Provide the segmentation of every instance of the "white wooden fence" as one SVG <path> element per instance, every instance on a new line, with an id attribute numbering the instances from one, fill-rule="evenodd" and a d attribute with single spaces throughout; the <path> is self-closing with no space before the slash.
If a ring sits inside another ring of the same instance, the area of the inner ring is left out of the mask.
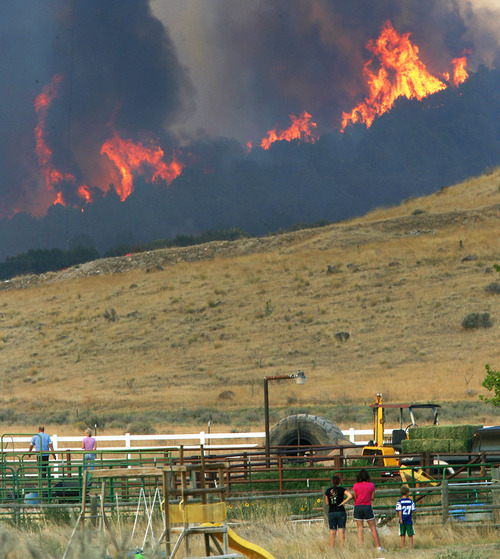
<path id="1" fill-rule="evenodd" d="M 133 435 L 129 433 L 122 435 L 100 435 L 96 436 L 99 451 L 110 449 L 116 450 L 133 448 L 137 449 L 164 446 L 176 447 L 182 444 L 187 448 L 203 445 L 207 450 L 213 448 L 253 448 L 264 445 L 265 432 L 233 433 L 217 433 L 201 431 L 193 434 L 171 434 Z M 76 450 L 81 449 L 82 436 L 64 436 L 52 433 L 51 437 L 55 452 L 72 449 Z M 31 437 L 11 435 L 2 435 L 3 452 L 19 451 L 30 446 Z M 371 429 L 357 429 L 351 428 L 342 432 L 352 443 L 359 445 L 365 445 L 373 434 Z M 390 436 L 392 430 L 386 430 L 385 435 Z"/>

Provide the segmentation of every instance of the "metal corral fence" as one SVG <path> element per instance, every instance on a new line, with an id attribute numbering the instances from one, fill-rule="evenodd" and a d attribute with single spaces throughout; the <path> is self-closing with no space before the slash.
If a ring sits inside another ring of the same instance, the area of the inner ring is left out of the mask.
<path id="1" fill-rule="evenodd" d="M 182 445 L 186 448 L 190 445 L 198 446 L 202 445 L 207 448 L 214 444 L 219 448 L 226 446 L 230 447 L 253 448 L 263 446 L 266 432 L 228 433 L 217 433 L 201 431 L 199 433 L 185 434 L 170 434 L 136 435 L 128 433 L 121 435 L 100 435 L 95 437 L 98 442 L 98 446 L 103 449 L 132 448 L 148 448 L 152 446 L 166 446 L 173 447 Z M 1 436 L 1 448 L 3 452 L 27 449 L 33 435 L 14 433 L 6 433 Z M 82 436 L 63 436 L 56 434 L 50 434 L 56 452 L 68 449 L 81 449 Z M 342 431 L 345 437 L 352 443 L 358 445 L 365 445 L 373 436 L 373 429 L 360 429 L 351 428 Z M 392 430 L 387 429 L 383 435 L 390 438 Z"/>
<path id="2" fill-rule="evenodd" d="M 113 510 L 134 511 L 149 499 L 159 503 L 161 490 L 155 477 L 139 479 L 118 476 L 112 479 L 104 495 L 100 494 L 98 484 L 92 481 L 92 469 L 145 467 L 166 468 L 180 462 L 199 462 L 202 453 L 206 461 L 225 461 L 224 481 L 227 501 L 231 504 L 230 515 L 249 513 L 256 504 L 286 502 L 292 518 L 321 518 L 323 511 L 323 494 L 334 472 L 340 474 L 346 487 L 351 487 L 360 468 L 368 469 L 377 489 L 375 511 L 380 521 L 385 523 L 392 517 L 402 481 L 397 468 L 385 468 L 378 457 L 362 457 L 360 446 L 302 447 L 273 447 L 269 468 L 263 446 L 249 441 L 262 433 L 207 434 L 203 433 L 194 435 L 167 435 L 169 442 L 190 442 L 198 438 L 206 441 L 234 439 L 233 444 L 205 445 L 145 446 L 146 441 L 158 443 L 165 435 L 140 436 L 126 435 L 121 440 L 129 441 L 126 447 L 102 446 L 107 442 L 116 442 L 118 437 L 99 437 L 95 460 L 85 463 L 80 437 L 53 437 L 57 460 L 50 460 L 47 467 L 38 462 L 38 453 L 27 451 L 31 437 L 5 433 L 1 438 L 0 489 L 0 513 L 18 523 L 27 516 L 44 514 L 54 508 L 77 510 L 81 505 L 84 482 L 87 486 L 88 499 L 97 507 L 97 501 L 104 499 L 105 506 Z M 424 455 L 398 455 L 399 460 L 408 462 L 407 480 L 420 512 L 427 517 L 440 517 L 443 521 L 482 522 L 498 525 L 500 478 L 497 466 L 500 459 L 487 462 L 484 456 Z M 217 481 L 208 477 L 204 481 L 208 487 Z M 132 446 L 140 441 L 143 446 Z M 195 486 L 200 480 L 192 479 Z"/>
<path id="3" fill-rule="evenodd" d="M 82 436 L 61 436 L 53 433 L 51 437 L 57 460 L 50 460 L 45 470 L 38 462 L 37 452 L 27 452 L 33 435 L 24 433 L 4 433 L 0 438 L 0 515 L 12 515 L 16 522 L 24 515 L 36 513 L 41 508 L 59 507 L 74 508 L 81 502 L 85 470 L 84 457 L 85 451 L 81 450 Z M 264 432 L 234 433 L 212 433 L 203 431 L 194 434 L 122 435 L 97 435 L 98 446 L 93 464 L 88 468 L 127 468 L 137 466 L 164 467 L 172 462 L 173 456 L 182 447 L 185 453 L 191 452 L 195 461 L 199 456 L 201 447 L 210 452 L 236 459 L 251 471 L 251 458 L 246 452 L 263 447 Z M 128 482 L 123 486 L 114 481 L 110 486 L 110 494 L 105 497 L 109 502 L 114 502 L 121 497 L 137 499 L 135 484 Z M 371 431 L 350 429 L 344 432 L 353 441 L 360 442 L 358 438 L 367 436 Z M 89 476 L 88 488 L 92 494 L 94 484 Z M 231 473 L 229 468 L 226 478 L 231 486 Z"/>

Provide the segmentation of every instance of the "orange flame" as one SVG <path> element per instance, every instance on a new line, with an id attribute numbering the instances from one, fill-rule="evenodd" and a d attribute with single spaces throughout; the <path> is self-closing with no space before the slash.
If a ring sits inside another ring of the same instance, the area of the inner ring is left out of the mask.
<path id="1" fill-rule="evenodd" d="M 121 200 L 125 200 L 133 190 L 133 174 L 149 174 L 151 180 L 155 181 L 161 178 L 169 184 L 182 172 L 184 165 L 173 154 L 172 161 L 168 164 L 163 161 L 164 151 L 151 140 L 150 146 L 145 146 L 141 142 L 135 143 L 130 140 L 123 140 L 115 131 L 112 138 L 108 140 L 102 145 L 101 154 L 106 154 L 119 170 L 122 179 L 115 188 Z M 45 129 L 47 114 L 52 102 L 57 95 L 63 79 L 62 75 L 56 74 L 51 81 L 34 100 L 34 107 L 38 117 L 37 126 L 35 127 L 36 153 L 41 173 L 49 191 L 58 190 L 52 203 L 66 206 L 67 202 L 60 187 L 62 182 L 66 181 L 76 185 L 75 176 L 68 172 L 63 174 L 52 162 L 52 152 L 47 143 L 45 136 Z M 78 197 L 86 204 L 93 202 L 98 186 L 94 190 L 85 184 L 80 184 L 77 190 Z M 105 193 L 106 189 L 99 187 Z"/>
<path id="2" fill-rule="evenodd" d="M 288 129 L 278 132 L 276 128 L 268 131 L 266 136 L 261 140 L 260 147 L 265 150 L 269 149 L 270 145 L 276 141 L 285 140 L 290 141 L 296 139 L 313 143 L 319 138 L 312 130 L 318 125 L 311 121 L 311 115 L 305 111 L 298 117 L 292 114 L 289 116 L 292 123 Z"/>
<path id="3" fill-rule="evenodd" d="M 185 166 L 175 158 L 175 153 L 170 164 L 166 164 L 163 160 L 165 154 L 161 147 L 155 145 L 152 140 L 149 147 L 145 146 L 140 142 L 135 143 L 131 140 L 124 140 L 114 131 L 113 137 L 105 142 L 101 149 L 101 154 L 106 154 L 119 170 L 121 177 L 121 183 L 114 186 L 122 202 L 133 192 L 133 174 L 145 174 L 145 168 L 149 168 L 152 172 L 152 180 L 155 181 L 161 178 L 169 185 L 182 171 Z"/>
<path id="4" fill-rule="evenodd" d="M 364 65 L 363 74 L 366 79 L 370 94 L 349 113 L 343 113 L 341 131 L 350 123 L 363 122 L 369 128 L 374 119 L 391 109 L 396 99 L 400 97 L 421 99 L 431 94 L 446 88 L 446 84 L 428 72 L 424 64 L 419 60 L 419 48 L 409 41 L 410 33 L 398 34 L 388 20 L 383 26 L 381 34 L 375 42 L 371 40 L 367 43 L 366 47 L 374 56 Z M 376 74 L 370 67 L 376 56 L 381 66 Z M 456 73 L 460 65 L 456 63 L 455 69 Z"/>
<path id="5" fill-rule="evenodd" d="M 466 81 L 469 75 L 466 69 L 467 61 L 465 54 L 461 57 L 455 58 L 451 62 L 453 69 L 453 76 L 452 80 L 453 84 L 457 87 L 462 83 Z"/>
<path id="6" fill-rule="evenodd" d="M 62 196 L 62 192 L 58 192 L 56 198 L 53 203 L 53 205 L 55 205 L 59 204 L 65 206 L 65 203 Z"/>
<path id="7" fill-rule="evenodd" d="M 92 202 L 92 196 L 90 191 L 87 185 L 83 184 L 79 186 L 78 190 L 78 194 L 81 199 L 85 201 L 86 204 Z"/>
<path id="8" fill-rule="evenodd" d="M 44 87 L 42 91 L 36 98 L 34 103 L 34 107 L 38 117 L 38 121 L 34 131 L 36 144 L 35 150 L 43 178 L 49 190 L 54 190 L 56 185 L 60 183 L 64 180 L 74 181 L 74 177 L 69 173 L 63 174 L 53 165 L 52 158 L 52 152 L 48 146 L 45 139 L 45 125 L 48 110 L 53 100 L 57 95 L 60 86 L 63 80 L 63 76 L 57 73 L 48 85 Z M 53 204 L 60 204 L 65 205 L 61 192 L 58 192 Z"/>

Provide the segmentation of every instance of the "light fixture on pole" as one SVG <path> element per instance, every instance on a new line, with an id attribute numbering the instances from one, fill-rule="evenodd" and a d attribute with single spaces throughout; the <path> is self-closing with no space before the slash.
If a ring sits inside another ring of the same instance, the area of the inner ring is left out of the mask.
<path id="1" fill-rule="evenodd" d="M 270 467 L 270 457 L 269 412 L 268 382 L 274 380 L 286 380 L 295 379 L 297 384 L 301 385 L 305 384 L 306 377 L 303 371 L 299 370 L 296 374 L 284 375 L 268 376 L 264 377 L 264 401 L 265 423 L 265 445 L 266 467 Z"/>

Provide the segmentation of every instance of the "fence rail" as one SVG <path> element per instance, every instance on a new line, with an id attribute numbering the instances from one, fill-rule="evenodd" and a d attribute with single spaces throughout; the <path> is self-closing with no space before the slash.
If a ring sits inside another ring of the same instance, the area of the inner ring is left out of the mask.
<path id="1" fill-rule="evenodd" d="M 161 446 L 177 446 L 182 445 L 187 449 L 190 445 L 198 448 L 201 444 L 209 451 L 211 447 L 224 448 L 255 448 L 262 445 L 265 438 L 265 432 L 229 433 L 216 433 L 202 431 L 198 433 L 186 434 L 170 434 L 136 435 L 128 433 L 121 435 L 96 435 L 99 449 L 104 450 L 136 448 L 147 448 Z M 29 446 L 32 437 L 26 436 L 19 436 L 14 433 L 2 435 L 2 452 L 16 452 Z M 77 450 L 81 448 L 82 436 L 69 436 L 52 434 L 51 438 L 56 453 L 69 449 Z M 342 431 L 344 435 L 352 444 L 365 445 L 374 433 L 371 429 L 360 429 L 351 428 Z M 389 437 L 393 431 L 387 429 L 383 435 Z"/>
<path id="2" fill-rule="evenodd" d="M 307 510 L 316 513 L 322 502 L 323 487 L 328 485 L 332 472 L 340 472 L 346 483 L 352 483 L 361 467 L 366 467 L 377 486 L 377 514 L 385 518 L 393 509 L 393 492 L 401 486 L 398 468 L 387 468 L 373 458 L 361 457 L 361 448 L 329 447 L 309 447 L 306 454 L 297 453 L 286 447 L 274 447 L 269 468 L 262 443 L 263 433 L 201 433 L 187 435 L 142 435 L 100 436 L 95 458 L 91 463 L 85 461 L 80 437 L 56 437 L 58 458 L 44 465 L 37 458 L 38 453 L 27 453 L 30 436 L 2 435 L 2 459 L 0 465 L 0 515 L 10 515 L 16 523 L 27 514 L 38 514 L 42 507 L 58 504 L 79 507 L 85 486 L 87 496 L 101 498 L 107 507 L 134 508 L 144 494 L 153 494 L 158 490 L 156 478 L 140 480 L 120 473 L 136 467 L 170 468 L 177 463 L 198 463 L 204 452 L 206 463 L 224 461 L 223 477 L 228 499 L 234 499 L 234 505 L 244 498 L 243 508 L 251 499 L 302 498 L 308 503 Z M 500 477 L 494 464 L 481 460 L 458 465 L 453 470 L 441 461 L 435 462 L 432 456 L 418 456 L 418 465 L 406 467 L 409 485 L 419 499 L 426 492 L 432 493 L 433 498 L 426 498 L 420 505 L 428 516 L 440 515 L 444 520 L 476 520 L 498 523 L 500 507 Z M 92 477 L 93 468 L 119 469 L 112 477 L 107 493 L 100 496 L 98 484 Z M 215 481 L 208 475 L 204 482 L 210 487 Z M 362 436 L 371 431 L 351 430 Z M 107 442 L 126 445 L 103 447 Z M 403 459 L 412 459 L 414 455 L 397 455 Z M 296 513 L 300 516 L 305 508 L 301 505 Z M 203 446 L 187 444 L 201 440 Z M 177 443 L 182 444 L 182 450 L 177 451 Z M 223 445 L 208 444 L 223 441 Z M 389 501 L 384 502 L 384 493 Z"/>

